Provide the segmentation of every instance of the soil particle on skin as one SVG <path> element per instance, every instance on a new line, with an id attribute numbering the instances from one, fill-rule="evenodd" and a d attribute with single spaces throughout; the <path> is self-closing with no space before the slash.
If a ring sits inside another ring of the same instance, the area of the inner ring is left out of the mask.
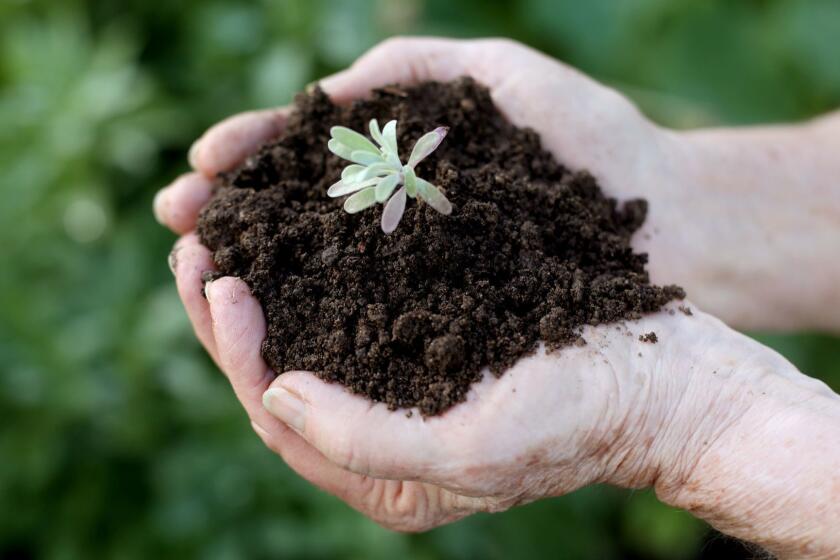
<path id="1" fill-rule="evenodd" d="M 218 274 L 243 277 L 264 309 L 268 330 L 261 350 L 268 364 L 277 371 L 303 368 L 393 408 L 417 406 L 423 415 L 439 414 L 464 399 L 471 384 L 479 380 L 484 366 L 498 376 L 543 341 L 550 350 L 581 342 L 581 327 L 638 318 L 685 294 L 678 286 L 651 286 L 645 267 L 647 256 L 630 250 L 630 236 L 644 221 L 648 204 L 640 199 L 620 205 L 603 194 L 590 174 L 568 170 L 542 149 L 536 132 L 511 126 L 493 105 L 487 90 L 467 78 L 447 84 L 428 82 L 411 87 L 388 87 L 348 106 L 334 106 L 320 89 L 300 96 L 281 136 L 258 151 L 239 168 L 218 178 L 215 195 L 200 215 L 198 230 L 202 242 L 212 250 Z M 416 174 L 440 187 L 455 207 L 450 216 L 442 216 L 421 201 L 410 199 L 398 230 L 387 236 L 380 230 L 381 205 L 351 216 L 342 210 L 343 201 L 327 198 L 326 189 L 338 180 L 345 163 L 326 150 L 330 127 L 339 124 L 364 132 L 371 117 L 383 123 L 397 118 L 399 146 L 404 159 L 420 135 L 439 126 L 449 126 L 449 134 L 439 148 L 418 166 Z"/>
<path id="2" fill-rule="evenodd" d="M 643 342 L 655 344 L 658 342 L 658 337 L 655 332 L 650 332 L 639 336 L 639 341 Z"/>
<path id="3" fill-rule="evenodd" d="M 680 312 L 687 316 L 693 316 L 693 313 L 690 307 L 681 305 L 678 308 Z"/>

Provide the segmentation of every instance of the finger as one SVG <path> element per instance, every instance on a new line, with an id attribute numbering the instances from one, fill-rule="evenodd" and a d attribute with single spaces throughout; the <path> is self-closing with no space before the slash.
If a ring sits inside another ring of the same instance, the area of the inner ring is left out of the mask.
<path id="1" fill-rule="evenodd" d="M 325 383 L 310 372 L 289 372 L 278 377 L 262 398 L 266 409 L 301 435 L 331 461 L 340 467 L 361 474 L 379 478 L 439 482 L 444 474 L 444 469 L 457 460 L 457 451 L 448 448 L 449 434 L 459 430 L 458 424 L 454 423 L 445 430 L 441 429 L 442 417 L 423 419 L 417 414 L 409 418 L 404 412 L 389 411 L 384 404 L 375 404 L 364 398 L 350 394 L 342 385 Z"/>
<path id="2" fill-rule="evenodd" d="M 211 181 L 199 173 L 188 173 L 177 178 L 173 183 L 159 191 L 155 197 L 153 204 L 154 215 L 159 222 L 179 234 L 185 234 L 195 229 L 198 213 L 211 197 L 212 191 Z"/>
<path id="3" fill-rule="evenodd" d="M 214 265 L 211 254 L 208 249 L 201 245 L 196 234 L 192 233 L 184 236 L 178 241 L 170 254 L 170 265 L 176 277 L 176 283 L 178 292 L 197 337 L 215 362 L 219 363 L 216 350 L 216 342 L 213 336 L 209 307 L 203 294 L 204 286 L 202 276 L 205 271 L 214 270 Z"/>
<path id="4" fill-rule="evenodd" d="M 331 463 L 286 425 L 268 413 L 262 405 L 262 395 L 271 383 L 275 376 L 263 359 L 260 348 L 266 332 L 265 320 L 261 307 L 242 280 L 231 277 L 223 277 L 208 284 L 206 288 L 220 363 L 231 384 L 238 399 L 247 413 L 255 431 L 268 447 L 277 453 L 300 475 L 323 489 L 344 499 L 353 498 L 363 492 L 366 485 L 362 477 L 344 470 Z"/>
<path id="5" fill-rule="evenodd" d="M 268 447 L 277 453 L 300 475 L 322 489 L 333 494 L 375 520 L 392 528 L 404 530 L 417 530 L 430 527 L 470 513 L 483 505 L 483 501 L 458 496 L 425 484 L 378 480 L 349 471 L 332 462 L 285 424 L 270 414 L 262 405 L 262 396 L 275 376 L 262 359 L 260 349 L 265 333 L 265 321 L 260 305 L 251 294 L 246 284 L 239 279 L 226 277 L 207 284 L 207 292 L 220 362 L 229 379 L 238 398 L 248 413 L 255 431 Z"/>
<path id="6" fill-rule="evenodd" d="M 470 74 L 470 42 L 456 40 L 433 38 L 393 38 L 382 42 L 363 55 L 348 69 L 320 80 L 319 85 L 336 102 L 344 102 L 364 96 L 373 88 L 395 83 L 408 85 L 427 80 L 449 81 L 465 74 Z"/>
<path id="7" fill-rule="evenodd" d="M 221 368 L 227 376 L 237 397 L 252 421 L 267 429 L 278 423 L 262 406 L 262 395 L 276 376 L 261 357 L 261 345 L 266 333 L 265 319 L 259 302 L 252 296 L 248 287 L 241 279 L 230 277 L 224 277 L 207 284 L 206 290 L 207 298 L 209 304 L 209 312 L 212 318 L 212 329 L 217 348 Z"/>
<path id="8" fill-rule="evenodd" d="M 475 512 L 494 508 L 487 500 L 460 496 L 433 485 L 416 482 L 376 479 L 345 470 L 330 461 L 291 429 L 278 422 L 281 426 L 267 431 L 255 422 L 252 427 L 265 444 L 282 458 L 294 471 L 314 485 L 346 502 L 348 505 L 389 529 L 410 532 L 426 530 L 458 519 Z"/>
<path id="9" fill-rule="evenodd" d="M 280 108 L 242 113 L 231 117 L 213 126 L 192 145 L 188 158 L 191 166 L 206 177 L 213 178 L 219 173 L 230 170 L 244 161 L 247 156 L 255 152 L 261 145 L 282 133 L 289 108 Z"/>
<path id="10" fill-rule="evenodd" d="M 490 89 L 494 103 L 510 123 L 533 128 L 542 136 L 545 147 L 564 158 L 574 168 L 600 168 L 615 155 L 617 141 L 613 141 L 604 150 L 593 151 L 591 143 L 581 142 L 581 138 L 588 138 L 594 124 L 603 128 L 603 122 L 611 122 L 613 114 L 624 114 L 633 107 L 625 99 L 609 88 L 604 87 L 575 70 L 533 49 L 507 39 L 458 40 L 431 38 L 395 38 L 384 41 L 366 53 L 348 69 L 321 80 L 320 85 L 333 101 L 340 103 L 365 96 L 371 89 L 393 83 L 409 85 L 426 80 L 450 81 L 466 74 Z M 630 127 L 625 134 L 638 134 L 636 127 Z M 551 92 L 551 95 L 534 95 L 534 92 Z M 624 137 L 614 134 L 619 140 Z"/>

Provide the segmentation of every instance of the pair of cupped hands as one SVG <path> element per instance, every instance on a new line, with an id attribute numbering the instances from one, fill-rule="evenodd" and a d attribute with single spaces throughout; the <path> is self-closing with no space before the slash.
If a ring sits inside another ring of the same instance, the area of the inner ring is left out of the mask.
<path id="1" fill-rule="evenodd" d="M 746 517 L 753 506 L 739 495 L 740 454 L 751 454 L 748 434 L 760 441 L 768 422 L 800 395 L 833 395 L 827 387 L 796 372 L 783 358 L 702 311 L 706 308 L 736 326 L 788 326 L 789 314 L 776 315 L 755 295 L 781 289 L 773 278 L 749 289 L 728 289 L 721 273 L 727 261 L 766 253 L 766 238 L 743 228 L 743 223 L 768 197 L 737 192 L 744 216 L 716 210 L 723 194 L 704 192 L 701 155 L 690 136 L 661 128 L 648 121 L 622 96 L 561 63 L 509 40 L 461 41 L 419 38 L 387 40 L 367 53 L 350 68 L 320 81 L 320 85 L 336 103 L 348 103 L 380 85 L 471 77 L 490 88 L 495 104 L 514 125 L 536 129 L 545 147 L 569 168 L 590 170 L 607 194 L 620 200 L 642 197 L 651 202 L 649 219 L 634 239 L 634 250 L 648 252 L 653 282 L 682 284 L 694 302 L 673 302 L 664 310 L 627 324 L 586 327 L 582 334 L 588 344 L 525 357 L 498 379 L 490 374 L 472 388 L 466 401 L 436 418 L 389 410 L 304 371 L 276 372 L 269 369 L 259 354 L 266 327 L 261 307 L 242 280 L 225 276 L 204 285 L 201 273 L 214 268 L 211 255 L 193 232 L 199 210 L 211 196 L 211 182 L 218 173 L 234 168 L 261 144 L 282 132 L 287 108 L 236 115 L 211 128 L 193 146 L 188 157 L 194 170 L 161 191 L 155 199 L 156 217 L 181 236 L 170 258 L 179 293 L 199 340 L 228 378 L 257 435 L 298 474 L 386 527 L 408 531 L 425 530 L 482 511 L 498 511 L 545 497 L 561 495 L 596 482 L 633 488 L 654 486 L 661 500 L 694 512 L 732 534 L 751 537 L 749 520 L 740 519 L 738 500 Z M 641 342 L 639 334 L 657 332 L 658 344 Z M 715 500 L 737 505 L 720 509 Z"/>

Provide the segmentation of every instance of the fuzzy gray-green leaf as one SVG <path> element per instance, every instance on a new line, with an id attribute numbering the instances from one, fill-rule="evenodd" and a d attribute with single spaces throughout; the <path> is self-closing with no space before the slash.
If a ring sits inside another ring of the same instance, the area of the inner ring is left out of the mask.
<path id="1" fill-rule="evenodd" d="M 397 156 L 398 156 L 398 150 L 396 132 L 397 120 L 391 120 L 386 124 L 382 130 L 383 144 L 386 150 Z"/>
<path id="2" fill-rule="evenodd" d="M 377 184 L 379 178 L 374 178 L 366 181 L 354 182 L 347 182 L 343 180 L 337 182 L 330 187 L 327 192 L 328 196 L 333 197 L 333 198 L 343 196 Z"/>
<path id="3" fill-rule="evenodd" d="M 327 144 L 329 151 L 343 159 L 352 161 L 351 156 L 353 150 L 343 144 L 335 139 L 330 139 Z"/>
<path id="4" fill-rule="evenodd" d="M 435 130 L 425 134 L 416 142 L 408 161 L 408 166 L 413 168 L 435 150 L 440 144 L 448 133 L 448 127 L 438 127 Z"/>
<path id="5" fill-rule="evenodd" d="M 406 194 L 404 186 L 398 190 L 390 199 L 384 208 L 381 220 L 381 227 L 384 233 L 389 234 L 395 230 L 401 220 L 404 213 L 406 202 Z"/>
<path id="6" fill-rule="evenodd" d="M 377 151 L 376 154 L 363 150 L 353 150 L 349 160 L 362 165 L 369 166 L 375 164 L 384 162 L 385 161 L 381 154 Z"/>
<path id="7" fill-rule="evenodd" d="M 414 171 L 410 166 L 404 166 L 403 171 L 403 181 L 406 187 L 406 191 L 408 196 L 412 198 L 416 198 L 417 189 L 416 185 L 418 180 Z"/>
<path id="8" fill-rule="evenodd" d="M 357 176 L 357 180 L 361 181 L 376 177 L 398 172 L 398 170 L 394 169 L 392 165 L 382 162 L 384 163 L 376 163 L 369 166 L 365 167 L 363 171 Z"/>
<path id="9" fill-rule="evenodd" d="M 417 192 L 419 196 L 438 212 L 444 215 L 449 215 L 452 210 L 452 205 L 441 191 L 437 187 L 422 179 L 418 178 L 416 180 Z"/>
<path id="10" fill-rule="evenodd" d="M 377 119 L 372 119 L 369 123 L 369 130 L 372 138 L 380 145 L 384 145 L 384 141 L 382 135 Z"/>
<path id="11" fill-rule="evenodd" d="M 351 164 L 344 168 L 341 175 L 342 180 L 348 183 L 361 180 L 359 174 L 364 171 L 368 167 L 362 165 L 356 164 Z"/>
<path id="12" fill-rule="evenodd" d="M 354 194 L 347 199 L 344 204 L 344 210 L 351 214 L 359 212 L 368 208 L 376 203 L 375 192 L 375 188 L 369 187 Z"/>
<path id="13" fill-rule="evenodd" d="M 381 180 L 376 187 L 376 201 L 381 203 L 387 200 L 399 182 L 399 174 L 393 174 Z"/>
<path id="14" fill-rule="evenodd" d="M 378 154 L 379 150 L 373 143 L 361 134 L 346 127 L 340 126 L 335 126 L 330 129 L 330 133 L 332 137 L 353 150 L 360 150 Z"/>

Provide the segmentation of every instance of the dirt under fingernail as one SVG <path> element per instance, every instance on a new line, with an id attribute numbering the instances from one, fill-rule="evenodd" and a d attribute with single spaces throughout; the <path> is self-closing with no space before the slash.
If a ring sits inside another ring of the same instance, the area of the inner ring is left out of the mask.
<path id="1" fill-rule="evenodd" d="M 568 170 L 542 148 L 536 132 L 512 126 L 495 107 L 487 90 L 470 79 L 445 84 L 429 82 L 410 87 L 386 88 L 348 106 L 335 106 L 319 88 L 300 96 L 281 136 L 259 150 L 238 169 L 219 178 L 215 195 L 200 215 L 198 230 L 202 243 L 211 249 L 220 274 L 241 277 L 264 308 L 268 328 L 261 353 L 275 371 L 308 370 L 394 408 L 418 406 L 423 415 L 439 414 L 463 400 L 486 366 L 498 376 L 544 341 L 551 350 L 575 343 L 583 327 L 637 318 L 685 295 L 681 287 L 651 285 L 645 267 L 648 256 L 632 252 L 629 239 L 646 218 L 647 202 L 635 199 L 621 206 L 603 194 L 591 174 Z M 410 200 L 396 232 L 386 236 L 380 229 L 381 205 L 351 216 L 342 210 L 343 200 L 330 199 L 325 191 L 338 180 L 346 163 L 326 150 L 330 127 L 340 124 L 365 133 L 372 117 L 381 123 L 397 118 L 399 146 L 404 159 L 422 133 L 447 125 L 450 133 L 434 153 L 417 166 L 417 175 L 440 187 L 455 208 L 449 216 L 441 215 L 419 200 Z"/>

